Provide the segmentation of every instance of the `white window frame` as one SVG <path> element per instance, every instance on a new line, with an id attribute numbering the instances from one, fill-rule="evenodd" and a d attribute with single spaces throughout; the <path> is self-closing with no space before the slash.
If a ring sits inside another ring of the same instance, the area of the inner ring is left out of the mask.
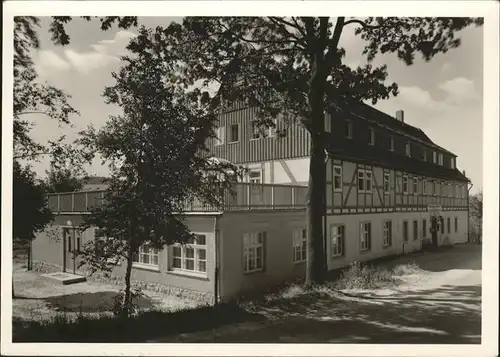
<path id="1" fill-rule="evenodd" d="M 262 169 L 254 168 L 256 169 L 249 169 L 248 174 L 248 182 L 251 183 L 258 184 L 262 184 L 263 179 L 262 176 Z M 257 177 L 252 177 L 252 173 L 258 173 L 259 175 L 258 180 Z"/>
<path id="2" fill-rule="evenodd" d="M 389 138 L 389 151 L 394 152 L 395 150 L 395 140 L 393 135 L 390 135 Z"/>
<path id="3" fill-rule="evenodd" d="M 403 194 L 405 194 L 407 195 L 409 191 L 409 182 L 408 175 L 403 175 L 402 180 L 402 184 Z"/>
<path id="4" fill-rule="evenodd" d="M 144 243 L 146 244 L 141 245 L 136 253 L 134 258 L 136 258 L 139 260 L 133 260 L 132 265 L 134 267 L 140 267 L 158 270 L 159 268 L 159 260 L 160 256 L 159 253 L 159 249 L 150 247 L 148 243 Z M 147 252 L 149 253 L 145 253 L 144 250 L 145 247 L 148 247 L 150 251 L 153 251 L 153 253 Z M 145 263 L 143 257 L 147 255 L 148 257 L 149 263 Z M 155 255 L 158 263 L 154 264 L 155 263 L 151 263 L 153 257 L 155 257 Z"/>
<path id="5" fill-rule="evenodd" d="M 307 229 L 298 229 L 293 232 L 293 263 L 300 263 L 306 261 L 307 257 Z"/>
<path id="6" fill-rule="evenodd" d="M 437 164 L 437 152 L 435 151 L 433 151 L 433 164 Z"/>
<path id="7" fill-rule="evenodd" d="M 436 196 L 437 196 L 438 187 L 438 183 L 435 179 L 433 182 L 433 194 L 431 195 Z"/>
<path id="8" fill-rule="evenodd" d="M 225 138 L 225 126 L 218 126 L 216 130 L 215 146 L 220 146 L 224 144 Z"/>
<path id="9" fill-rule="evenodd" d="M 364 252 L 365 251 L 369 251 L 371 248 L 371 222 L 361 222 L 360 225 L 360 251 Z"/>
<path id="10" fill-rule="evenodd" d="M 345 245 L 345 224 L 332 224 L 330 227 L 330 244 L 331 252 L 330 257 L 335 258 L 340 257 L 344 255 Z"/>
<path id="11" fill-rule="evenodd" d="M 422 150 L 423 154 L 422 159 L 424 162 L 427 162 L 427 151 L 424 147 Z"/>
<path id="12" fill-rule="evenodd" d="M 352 134 L 353 129 L 352 126 L 352 122 L 350 120 L 344 119 L 344 122 L 347 123 L 348 134 L 344 132 L 344 137 L 350 139 L 354 138 L 353 137 L 353 132 Z"/>
<path id="13" fill-rule="evenodd" d="M 423 195 L 427 195 L 427 181 L 428 180 L 424 179 L 422 181 L 422 191 Z"/>
<path id="14" fill-rule="evenodd" d="M 448 183 L 448 195 L 450 198 L 453 197 L 453 191 L 452 193 L 453 185 L 450 183 Z"/>
<path id="15" fill-rule="evenodd" d="M 365 192 L 366 188 L 365 173 L 366 172 L 362 169 L 358 169 L 357 178 L 357 186 L 358 192 Z M 363 184 L 361 188 L 360 187 L 360 181 L 361 179 Z"/>
<path id="16" fill-rule="evenodd" d="M 239 142 L 240 136 L 240 126 L 238 123 L 234 123 L 229 125 L 229 137 L 228 144 L 236 143 Z M 233 135 L 233 127 L 235 126 L 237 127 L 238 139 L 236 140 L 234 140 Z"/>
<path id="17" fill-rule="evenodd" d="M 372 192 L 373 188 L 373 174 L 371 170 L 365 170 L 365 192 L 369 192 L 368 193 Z M 369 181 L 369 185 L 368 184 Z M 369 186 L 369 188 L 367 187 Z"/>
<path id="18" fill-rule="evenodd" d="M 418 193 L 418 177 L 414 176 L 412 182 L 412 190 L 414 195 L 417 195 Z"/>
<path id="19" fill-rule="evenodd" d="M 450 165 L 452 170 L 453 169 L 454 171 L 455 167 L 455 158 L 452 157 L 451 160 Z"/>
<path id="20" fill-rule="evenodd" d="M 411 157 L 411 145 L 410 141 L 406 141 L 405 148 L 405 152 L 407 157 Z"/>
<path id="21" fill-rule="evenodd" d="M 184 274 L 191 275 L 207 276 L 207 233 L 199 232 L 191 232 L 195 237 L 192 242 L 184 244 L 177 243 L 170 246 L 170 270 Z M 174 267 L 174 259 L 180 259 L 181 267 Z M 193 260 L 193 269 L 187 268 L 187 260 Z M 201 236 L 204 237 L 205 244 L 199 244 L 197 238 Z M 193 257 L 187 257 L 188 248 L 193 250 Z M 174 255 L 174 250 L 180 249 L 181 255 L 180 257 Z M 200 263 L 204 263 L 204 271 L 200 269 Z M 204 251 L 204 259 L 200 255 L 200 251 Z"/>
<path id="22" fill-rule="evenodd" d="M 368 145 L 373 146 L 375 145 L 375 130 L 372 128 L 368 128 L 369 133 L 368 144 Z"/>
<path id="23" fill-rule="evenodd" d="M 440 153 L 438 155 L 438 164 L 441 166 L 443 166 L 443 155 L 444 154 Z"/>
<path id="24" fill-rule="evenodd" d="M 266 234 L 265 230 L 260 232 L 246 233 L 243 237 L 243 260 L 244 268 L 243 266 L 244 273 L 250 273 L 262 271 L 264 270 L 265 263 L 264 258 L 265 260 L 265 248 Z M 257 253 L 259 247 L 261 253 L 258 257 Z M 260 257 L 260 266 L 257 266 L 258 259 Z M 250 268 L 250 262 L 253 261 L 253 268 Z M 253 258 L 250 252 L 254 251 Z"/>
<path id="25" fill-rule="evenodd" d="M 385 220 L 387 221 L 383 221 L 383 247 L 387 247 L 392 246 L 392 221 L 390 220 Z"/>
<path id="26" fill-rule="evenodd" d="M 342 192 L 343 182 L 343 177 L 342 166 L 338 165 L 334 165 L 333 168 L 333 180 L 332 184 L 334 192 Z M 335 178 L 339 178 L 339 187 L 336 186 L 336 182 Z"/>
<path id="27" fill-rule="evenodd" d="M 383 186 L 384 192 L 384 194 L 390 194 L 390 188 L 391 190 L 390 183 L 390 173 L 386 172 L 384 172 L 384 177 L 383 181 L 384 187 Z M 386 189 L 387 187 L 387 191 Z"/>

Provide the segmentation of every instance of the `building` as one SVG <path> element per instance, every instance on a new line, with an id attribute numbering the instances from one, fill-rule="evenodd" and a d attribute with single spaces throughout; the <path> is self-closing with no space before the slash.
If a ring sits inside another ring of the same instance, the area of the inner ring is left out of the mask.
<path id="1" fill-rule="evenodd" d="M 145 247 L 141 248 L 134 264 L 132 279 L 146 288 L 210 301 L 216 296 L 223 300 L 304 274 L 306 254 L 305 238 L 306 234 L 305 198 L 307 190 L 310 136 L 304 128 L 291 125 L 285 138 L 279 138 L 272 129 L 260 130 L 252 125 L 253 109 L 241 106 L 220 114 L 217 137 L 208 143 L 213 156 L 246 166 L 249 170 L 243 181 L 236 184 L 236 197 L 225 197 L 225 205 L 220 211 L 191 202 L 188 209 L 188 225 L 197 238 L 187 246 L 173 245 L 159 251 Z M 361 261 L 418 250 L 431 239 L 431 228 L 435 228 L 434 241 L 439 245 L 467 242 L 468 206 L 468 178 L 457 169 L 456 155 L 435 144 L 423 131 L 405 123 L 402 110 L 392 117 L 366 105 L 361 105 L 340 115 L 334 112 L 326 114 L 325 133 L 325 148 L 328 152 L 326 200 L 325 241 L 328 266 L 330 270 L 343 267 L 356 260 Z M 38 271 L 63 270 L 77 273 L 78 257 L 71 253 L 85 241 L 92 239 L 95 229 L 79 232 L 78 224 L 103 191 L 89 191 L 49 196 L 49 203 L 57 215 L 54 225 L 38 235 L 33 244 L 33 258 Z M 114 267 L 112 281 L 119 281 L 124 275 L 124 264 Z M 277 121 L 278 129 L 284 124 Z"/>

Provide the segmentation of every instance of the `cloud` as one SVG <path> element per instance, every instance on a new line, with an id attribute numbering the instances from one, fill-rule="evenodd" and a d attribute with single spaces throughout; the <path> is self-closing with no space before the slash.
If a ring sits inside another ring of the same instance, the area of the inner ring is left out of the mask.
<path id="1" fill-rule="evenodd" d="M 431 96 L 429 92 L 417 86 L 400 86 L 399 89 L 399 93 L 398 98 L 406 104 L 408 104 L 429 109 L 434 109 L 439 105 Z"/>
<path id="2" fill-rule="evenodd" d="M 51 50 L 39 50 L 34 61 L 37 72 L 40 76 L 46 76 L 53 71 L 58 72 L 62 72 L 67 71 L 71 69 L 71 64 L 61 57 L 58 54 Z"/>
<path id="3" fill-rule="evenodd" d="M 474 82 L 466 78 L 462 77 L 458 77 L 453 79 L 452 79 L 438 85 L 439 88 L 444 91 L 447 95 L 446 101 L 453 103 L 463 103 L 471 100 L 477 97 L 475 90 Z"/>
<path id="4" fill-rule="evenodd" d="M 447 63 L 444 63 L 442 67 L 442 71 L 444 72 L 448 72 L 452 67 L 451 64 Z"/>

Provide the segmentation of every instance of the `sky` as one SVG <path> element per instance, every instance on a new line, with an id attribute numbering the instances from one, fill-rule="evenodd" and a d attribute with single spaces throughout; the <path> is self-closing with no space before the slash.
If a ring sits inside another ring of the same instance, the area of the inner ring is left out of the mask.
<path id="1" fill-rule="evenodd" d="M 378 103 L 374 107 L 391 115 L 401 108 L 405 113 L 405 122 L 420 128 L 437 144 L 456 154 L 458 169 L 464 170 L 474 185 L 471 192 L 476 192 L 482 187 L 483 79 L 483 28 L 472 27 L 460 32 L 461 47 L 439 55 L 427 62 L 418 57 L 413 65 L 407 66 L 394 55 L 380 55 L 373 63 L 377 65 L 387 64 L 389 75 L 388 82 L 397 82 L 401 91 L 398 96 Z M 39 34 L 41 46 L 38 52 L 33 55 L 40 79 L 65 91 L 72 96 L 71 103 L 82 115 L 72 117 L 73 127 L 62 126 L 44 117 L 36 118 L 37 124 L 31 133 L 37 141 L 44 142 L 65 133 L 69 140 L 76 138 L 76 133 L 91 124 L 98 128 L 104 124 L 110 115 L 121 113 L 118 108 L 105 104 L 101 94 L 105 87 L 114 83 L 110 74 L 121 66 L 119 56 L 126 53 L 125 47 L 138 29 L 121 30 L 116 27 L 104 32 L 100 30 L 98 21 L 88 22 L 76 18 L 65 27 L 71 39 L 70 45 L 62 47 L 52 44 L 48 30 L 50 18 L 42 18 Z M 345 63 L 354 66 L 365 63 L 362 53 L 364 42 L 354 34 L 354 27 L 348 27 L 343 32 L 340 45 L 346 49 Z M 172 21 L 179 21 L 179 18 L 159 17 L 145 17 L 139 19 L 139 24 L 149 27 L 160 25 L 166 26 Z M 88 169 L 89 174 L 106 175 L 109 171 L 96 160 Z M 42 177 L 49 164 L 45 160 L 33 166 Z"/>

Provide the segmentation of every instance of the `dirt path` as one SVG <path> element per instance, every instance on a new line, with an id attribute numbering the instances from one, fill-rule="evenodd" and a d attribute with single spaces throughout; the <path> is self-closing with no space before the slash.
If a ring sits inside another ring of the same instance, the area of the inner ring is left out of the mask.
<path id="1" fill-rule="evenodd" d="M 261 308 L 258 312 L 268 318 L 263 322 L 246 323 L 224 327 L 214 330 L 176 336 L 149 342 L 221 342 L 244 343 L 305 343 L 309 342 L 324 343 L 458 343 L 481 343 L 481 246 L 462 245 L 451 249 L 401 258 L 390 264 L 399 264 L 414 260 L 424 271 L 405 278 L 407 282 L 394 289 L 323 294 L 308 294 L 289 299 L 271 308 Z"/>

